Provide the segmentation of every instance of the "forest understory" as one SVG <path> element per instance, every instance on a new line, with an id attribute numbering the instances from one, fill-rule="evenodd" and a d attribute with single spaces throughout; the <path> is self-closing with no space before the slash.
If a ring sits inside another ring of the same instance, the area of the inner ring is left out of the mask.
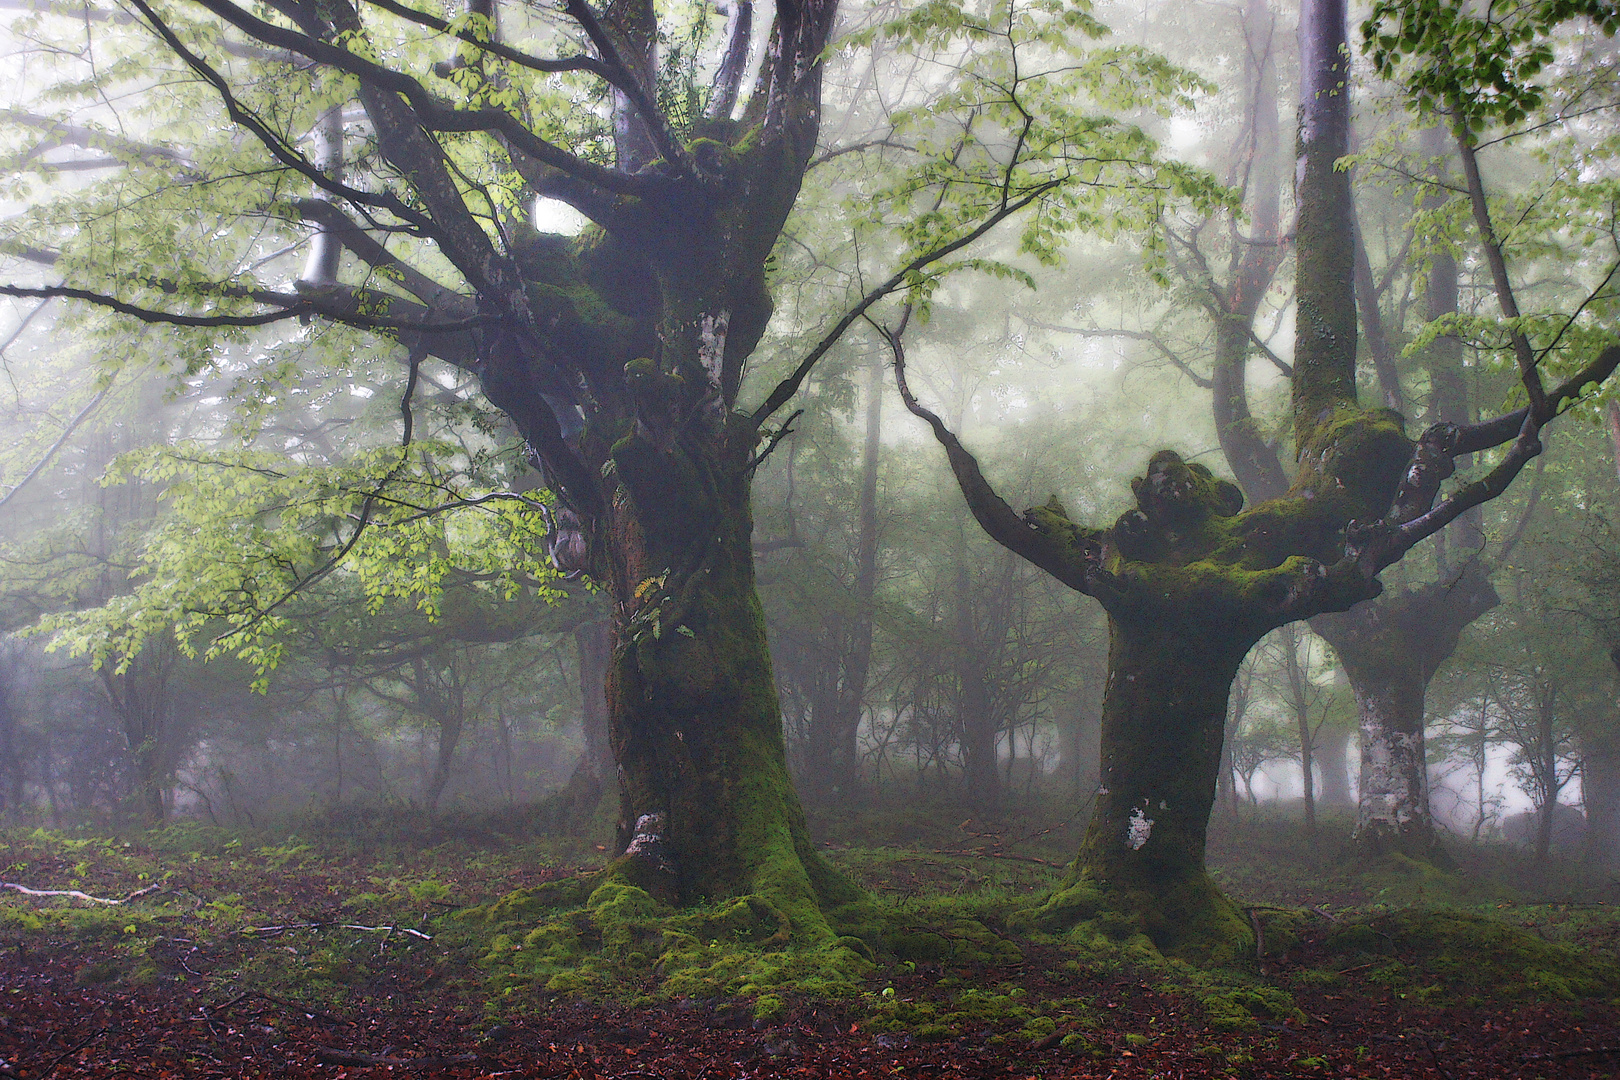
<path id="1" fill-rule="evenodd" d="M 117 906 L 0 889 L 0 1076 L 496 1076 L 669 1078 L 945 1076 L 1088 1077 L 1610 1077 L 1620 1065 L 1620 881 L 1566 862 L 1532 866 L 1519 848 L 1454 844 L 1457 874 L 1407 864 L 1356 868 L 1336 856 L 1330 817 L 1317 844 L 1286 814 L 1262 812 L 1218 829 L 1211 857 L 1218 879 L 1262 931 L 1264 954 L 1247 971 L 1203 972 L 1165 961 L 1141 943 L 1021 936 L 983 920 L 1009 948 L 1002 962 L 888 952 L 858 990 L 835 997 L 769 992 L 668 998 L 653 978 L 626 981 L 591 999 L 502 983 L 492 972 L 481 905 L 589 869 L 593 847 L 523 838 L 521 813 L 481 821 L 395 818 L 336 829 L 311 822 L 274 836 L 186 824 L 138 834 L 9 830 L 0 880 L 38 890 L 73 889 L 108 900 L 151 889 Z M 1053 886 L 1075 831 L 1044 807 L 994 822 L 936 807 L 812 820 L 822 851 L 896 913 L 939 927 L 943 916 L 1011 908 Z"/>

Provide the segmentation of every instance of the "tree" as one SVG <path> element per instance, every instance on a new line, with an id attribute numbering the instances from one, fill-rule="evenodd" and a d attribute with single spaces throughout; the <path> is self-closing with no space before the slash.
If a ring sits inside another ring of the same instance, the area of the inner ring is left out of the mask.
<path id="1" fill-rule="evenodd" d="M 1076 110 L 1081 92 L 1126 108 L 1160 108 L 1197 84 L 1142 50 L 1120 46 L 1082 55 L 1105 30 L 1084 10 L 1051 1 L 988 4 L 983 21 L 946 4 L 909 14 L 892 30 L 939 53 L 945 88 L 932 112 L 918 108 L 918 162 L 879 199 L 898 269 L 860 298 L 753 409 L 739 407 L 745 372 L 773 311 L 767 271 L 818 141 L 823 66 L 838 6 L 830 0 L 779 3 L 750 92 L 744 92 L 753 39 L 750 5 L 734 4 L 712 66 L 694 52 L 659 52 L 674 21 L 700 42 L 711 32 L 708 11 L 661 13 L 645 0 L 597 8 L 570 0 L 555 21 L 476 1 L 453 21 L 391 0 L 336 5 L 280 0 L 261 13 L 227 0 L 199 0 L 177 16 L 136 0 L 122 47 L 139 57 L 129 92 L 154 107 L 144 142 L 112 138 L 112 117 L 11 116 L 11 131 L 48 181 L 51 155 L 90 125 L 79 145 L 108 145 L 118 181 L 40 203 L 10 248 L 67 277 L 66 285 L 5 285 L 7 295 L 75 298 L 163 328 L 179 359 L 200 369 L 217 359 L 216 343 L 269 327 L 286 366 L 306 364 L 316 338 L 337 350 L 385 349 L 407 368 L 398 440 L 309 499 L 291 492 L 315 474 L 266 456 L 239 461 L 269 477 L 309 542 L 287 545 L 251 574 L 223 584 L 201 610 L 231 629 L 214 643 L 273 665 L 278 604 L 354 556 L 379 525 L 400 526 L 435 508 L 417 501 L 434 483 L 414 437 L 412 403 L 423 375 L 435 361 L 476 374 L 483 399 L 503 412 L 558 502 L 460 489 L 446 505 L 467 509 L 502 499 L 515 515 L 547 515 L 560 568 L 587 572 L 607 594 L 614 624 L 606 693 L 620 794 L 619 857 L 607 873 L 673 902 L 761 893 L 791 911 L 806 941 L 832 941 L 818 909 L 855 895 L 813 852 L 787 769 L 753 566 L 750 478 L 789 427 L 767 428 L 839 336 L 884 296 L 907 288 L 923 303 L 939 273 L 961 267 L 1006 270 L 963 251 L 1001 222 L 1040 202 L 1019 240 L 1039 257 L 1075 226 L 1119 227 L 1121 194 L 1141 188 L 1143 203 L 1210 194 L 1200 174 L 1156 163 L 1156 145 L 1137 128 Z M 61 89 L 103 102 L 90 52 L 53 51 L 69 68 Z M 591 223 L 574 235 L 543 231 L 529 211 L 562 203 Z M 297 274 L 258 247 L 261 236 L 311 254 Z M 138 205 L 140 249 L 124 245 Z M 1017 53 L 1059 61 L 1021 70 Z M 492 580 L 515 584 L 521 576 L 486 565 Z"/>
<path id="2" fill-rule="evenodd" d="M 1620 363 L 1620 347 L 1598 330 L 1582 351 L 1583 366 L 1550 390 L 1542 382 L 1541 364 L 1551 346 L 1528 352 L 1518 368 L 1528 405 L 1501 417 L 1474 425 L 1436 424 L 1412 442 L 1398 413 L 1359 405 L 1355 374 L 1357 336 L 1349 178 L 1336 165 L 1348 152 L 1348 46 L 1343 3 L 1313 0 L 1302 11 L 1296 250 L 1297 325 L 1291 396 L 1298 469 L 1287 492 L 1244 511 L 1240 489 L 1170 450 L 1155 454 L 1133 488 L 1137 506 L 1105 529 L 1081 525 L 1055 500 L 1019 515 L 998 496 L 960 440 L 905 385 L 904 348 L 895 341 L 896 370 L 907 405 L 942 443 L 969 508 L 992 537 L 1073 588 L 1098 600 L 1110 616 L 1111 647 L 1103 723 L 1103 789 L 1082 848 L 1065 882 L 1034 917 L 1059 927 L 1109 911 L 1120 913 L 1168 951 L 1203 960 L 1233 960 L 1252 944 L 1246 923 L 1212 883 L 1204 867 L 1205 836 L 1220 763 L 1229 687 L 1246 653 L 1268 631 L 1293 621 L 1349 607 L 1380 592 L 1379 574 L 1462 514 L 1499 494 L 1540 450 L 1539 430 L 1591 383 L 1603 381 Z M 1505 445 L 1508 449 L 1484 476 L 1441 496 L 1458 456 Z"/>

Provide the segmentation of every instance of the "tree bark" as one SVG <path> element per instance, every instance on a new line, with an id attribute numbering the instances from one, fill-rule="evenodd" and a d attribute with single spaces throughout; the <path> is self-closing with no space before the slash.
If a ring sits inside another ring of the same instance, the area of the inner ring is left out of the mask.
<path id="1" fill-rule="evenodd" d="M 1240 664 L 1264 631 L 1243 612 L 1217 604 L 1178 616 L 1162 611 L 1110 616 L 1109 673 L 1103 701 L 1100 786 L 1090 824 L 1075 863 L 1059 889 L 1036 916 L 1042 924 L 1060 926 L 1109 911 L 1128 913 L 1137 929 L 1148 934 L 1162 950 L 1201 963 L 1237 961 L 1250 946 L 1249 925 L 1209 878 L 1204 860 L 1208 824 L 1216 795 L 1231 685 Z"/>
<path id="2" fill-rule="evenodd" d="M 1584 860 L 1599 866 L 1610 866 L 1620 863 L 1620 738 L 1613 734 L 1611 726 L 1611 733 L 1583 738 L 1582 755 L 1582 789 L 1587 821 L 1587 840 Z"/>
<path id="3" fill-rule="evenodd" d="M 1463 628 L 1500 602 L 1485 570 L 1477 561 L 1468 563 L 1456 580 L 1403 589 L 1338 615 L 1322 615 L 1311 621 L 1314 630 L 1332 645 L 1346 671 L 1357 703 L 1361 748 L 1360 793 L 1354 843 L 1369 858 L 1392 852 L 1431 860 L 1440 853 L 1428 801 L 1424 730 L 1426 689 L 1440 665 L 1455 652 Z"/>
<path id="4" fill-rule="evenodd" d="M 615 453 L 618 472 L 638 498 L 616 500 L 613 508 L 614 562 L 613 594 L 628 598 L 618 605 L 607 691 L 621 799 L 618 872 L 660 898 L 680 904 L 759 891 L 824 901 L 848 896 L 850 887 L 828 870 L 813 849 L 788 771 L 762 611 L 755 594 L 745 444 L 711 473 L 679 476 L 655 447 L 636 438 Z M 677 587 L 648 585 L 687 561 L 692 544 L 708 550 Z"/>

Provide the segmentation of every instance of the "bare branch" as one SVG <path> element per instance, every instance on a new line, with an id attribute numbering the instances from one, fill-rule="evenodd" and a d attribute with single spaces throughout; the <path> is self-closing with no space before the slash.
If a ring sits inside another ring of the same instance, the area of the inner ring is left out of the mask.
<path id="1" fill-rule="evenodd" d="M 110 388 L 104 388 L 95 394 L 92 398 L 69 423 L 58 438 L 27 474 L 0 499 L 0 510 L 8 503 L 45 469 L 73 433 L 106 397 Z"/>
<path id="2" fill-rule="evenodd" d="M 537 136 L 508 112 L 497 108 L 460 109 L 430 93 L 417 79 L 295 30 L 271 24 L 225 0 L 197 0 L 200 4 L 257 40 L 294 51 L 320 63 L 348 72 L 373 88 L 403 97 L 410 105 L 422 126 L 429 130 L 455 132 L 485 131 L 499 134 L 544 163 L 621 195 L 646 195 L 661 185 L 657 179 L 633 175 L 589 162 Z M 147 10 L 143 0 L 131 0 L 136 6 Z"/>
<path id="3" fill-rule="evenodd" d="M 552 60 L 535 57 L 495 41 L 479 38 L 469 30 L 464 29 L 452 32 L 449 22 L 433 15 L 390 0 L 364 0 L 368 3 L 399 17 L 456 38 L 494 56 L 525 68 L 546 73 L 560 73 L 572 71 L 583 71 L 594 75 L 615 86 L 620 86 L 620 75 L 597 59 L 585 55 Z"/>
<path id="4" fill-rule="evenodd" d="M 1020 198 L 1001 206 L 977 227 L 955 240 L 916 257 L 863 297 L 812 349 L 789 376 L 777 385 L 764 403 L 750 417 L 756 428 L 791 399 L 815 365 L 856 321 L 881 299 L 897 291 L 916 273 L 979 239 L 1003 221 L 1037 200 L 1041 195 L 1060 186 L 1063 180 L 1049 180 L 1039 185 Z"/>

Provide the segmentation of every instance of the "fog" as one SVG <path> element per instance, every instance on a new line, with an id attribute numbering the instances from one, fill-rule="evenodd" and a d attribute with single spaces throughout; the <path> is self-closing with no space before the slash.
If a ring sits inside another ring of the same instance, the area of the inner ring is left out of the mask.
<path id="1" fill-rule="evenodd" d="M 20 825 L 159 825 L 181 819 L 266 827 L 372 811 L 475 816 L 540 806 L 533 821 L 622 846 L 645 807 L 614 809 L 628 728 L 611 728 L 602 680 L 642 633 L 630 609 L 654 594 L 685 605 L 660 554 L 630 570 L 576 491 L 523 404 L 497 382 L 487 290 L 411 194 L 377 111 L 330 80 L 284 98 L 241 41 L 214 58 L 279 140 L 267 153 L 197 73 L 134 31 L 152 19 L 101 8 L 77 23 L 44 4 L 15 17 L 8 36 L 5 202 L 0 570 L 6 637 L 0 660 L 0 821 Z M 1047 503 L 1100 529 L 1133 504 L 1132 481 L 1163 448 L 1265 498 L 1233 459 L 1248 438 L 1289 476 L 1298 472 L 1289 393 L 1297 363 L 1292 120 L 1299 76 L 1290 8 L 1098 4 L 1095 18 L 1121 28 L 1118 77 L 1097 69 L 1063 83 L 1068 44 L 1030 38 L 1030 128 L 1021 130 L 980 93 L 1006 65 L 994 42 L 919 23 L 909 40 L 884 8 L 847 7 L 826 60 L 819 132 L 791 213 L 758 255 L 773 304 L 750 355 L 700 405 L 746 415 L 783 386 L 792 400 L 759 427 L 751 478 L 752 549 L 788 763 L 811 809 L 928 804 L 987 820 L 1073 818 L 1098 791 L 1110 624 L 1098 604 L 989 538 L 971 516 L 934 432 L 903 404 L 892 375 L 902 339 L 911 391 L 972 453 L 1013 510 Z M 1380 572 L 1388 598 L 1478 578 L 1494 599 L 1447 630 L 1427 631 L 1418 708 L 1417 752 L 1443 844 L 1499 844 L 1509 819 L 1573 808 L 1583 822 L 1564 853 L 1604 862 L 1620 852 L 1615 685 L 1616 452 L 1598 395 L 1583 400 L 1517 482 Z M 1497 291 L 1458 190 L 1423 118 L 1396 108 L 1399 87 L 1359 66 L 1353 83 L 1357 241 L 1367 276 L 1357 371 L 1362 401 L 1400 410 L 1410 439 L 1435 420 L 1471 424 L 1521 402 Z M 1367 823 L 1367 696 L 1316 616 L 1270 632 L 1241 665 L 1230 704 L 1213 813 L 1217 830 L 1271 812 L 1344 840 Z M 588 249 L 612 215 L 570 188 L 457 148 L 446 154 L 479 239 L 537 276 L 530 297 L 552 327 L 608 309 L 569 349 L 632 333 L 624 296 L 545 278 L 547 259 Z M 1567 219 L 1525 213 L 1509 252 L 1552 369 L 1611 332 L 1597 234 L 1605 211 L 1584 204 Z M 615 93 L 555 74 L 531 87 L 545 139 L 575 147 L 578 177 L 620 154 L 623 192 L 679 166 L 629 140 Z M 667 439 L 642 392 L 611 425 L 595 375 L 552 379 L 531 367 L 532 401 L 605 483 L 625 438 Z M 1591 130 L 1556 125 L 1488 148 L 1492 195 L 1521 208 L 1564 199 L 1560 168 Z M 689 38 L 658 77 L 697 85 L 722 67 L 727 13 L 697 5 L 665 13 Z M 664 106 L 694 155 L 745 119 L 746 96 L 706 120 L 671 96 Z M 192 312 L 213 325 L 176 325 L 37 289 L 60 285 L 153 312 Z M 341 206 L 398 256 L 343 242 L 321 207 Z M 1610 43 L 1562 42 L 1552 74 L 1569 82 Z M 675 356 L 676 323 L 649 316 L 623 371 L 655 340 Z M 572 50 L 575 36 L 512 14 L 510 30 Z M 1235 414 L 1221 320 L 1242 320 Z M 440 314 L 466 348 L 398 326 Z M 759 35 L 739 40 L 754 74 L 772 62 Z M 1104 150 L 1068 152 L 1083 113 Z M 1493 447 L 1457 465 L 1475 479 L 1503 457 Z M 747 320 L 728 298 L 717 340 Z M 1613 181 L 1608 162 L 1591 160 L 1588 181 Z M 123 65 L 103 76 L 93 66 L 101 49 Z M 940 246 L 985 227 L 947 260 Z"/>

